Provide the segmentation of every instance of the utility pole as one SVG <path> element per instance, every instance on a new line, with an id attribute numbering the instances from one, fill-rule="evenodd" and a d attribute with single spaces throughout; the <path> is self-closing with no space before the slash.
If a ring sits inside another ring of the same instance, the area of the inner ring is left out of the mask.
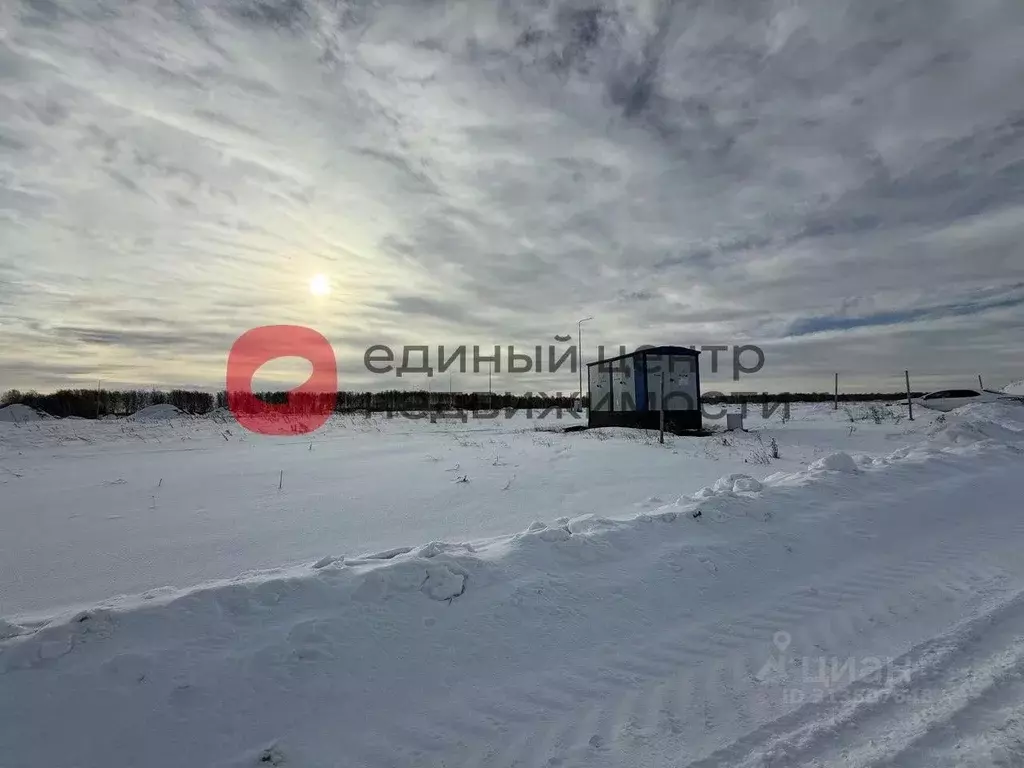
<path id="1" fill-rule="evenodd" d="M 979 387 L 980 389 L 984 390 L 983 381 L 982 382 L 982 377 L 980 374 L 978 375 Z"/>
<path id="2" fill-rule="evenodd" d="M 838 385 L 839 375 L 836 371 L 834 382 L 834 410 L 837 411 L 838 409 Z"/>
<path id="3" fill-rule="evenodd" d="M 583 323 L 593 319 L 593 317 L 586 317 L 578 321 L 578 348 L 579 386 L 579 394 L 581 409 L 583 400 L 582 395 L 583 362 L 582 335 L 582 325 Z"/>

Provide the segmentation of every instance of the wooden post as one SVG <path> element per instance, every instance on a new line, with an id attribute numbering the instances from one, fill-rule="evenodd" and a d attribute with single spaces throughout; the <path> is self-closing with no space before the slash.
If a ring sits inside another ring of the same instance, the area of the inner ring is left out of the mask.
<path id="1" fill-rule="evenodd" d="M 659 444 L 664 444 L 665 418 L 665 411 L 664 407 L 665 395 L 665 371 L 663 365 L 660 376 L 660 396 L 659 400 L 660 420 Z"/>
<path id="2" fill-rule="evenodd" d="M 978 375 L 979 387 L 980 389 L 984 390 L 983 381 L 982 382 L 982 377 L 980 374 Z"/>
<path id="3" fill-rule="evenodd" d="M 834 381 L 834 410 L 838 411 L 838 385 L 839 375 L 836 371 Z"/>
<path id="4" fill-rule="evenodd" d="M 909 420 L 914 421 L 909 378 L 909 370 L 905 370 L 906 388 L 907 400 L 909 415 Z"/>

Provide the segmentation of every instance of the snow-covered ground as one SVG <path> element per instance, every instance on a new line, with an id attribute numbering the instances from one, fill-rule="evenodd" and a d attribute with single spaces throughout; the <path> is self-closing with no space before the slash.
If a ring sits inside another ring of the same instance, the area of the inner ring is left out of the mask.
<path id="1" fill-rule="evenodd" d="M 672 438 L 662 447 L 654 434 L 624 430 L 563 434 L 537 432 L 581 423 L 570 414 L 517 414 L 512 418 L 430 421 L 380 415 L 338 417 L 309 440 L 256 436 L 245 432 L 228 416 L 176 419 L 173 406 L 155 406 L 125 421 L 51 420 L 22 425 L 0 424 L 0 505 L 5 513 L 0 542 L 0 616 L 42 612 L 166 586 L 189 587 L 211 579 L 232 578 L 244 571 L 313 561 L 327 554 L 358 554 L 433 540 L 471 540 L 521 530 L 536 520 L 585 514 L 627 516 L 669 502 L 731 473 L 744 472 L 759 479 L 776 470 L 795 470 L 833 451 L 888 452 L 917 441 L 937 414 L 919 411 L 913 424 L 904 418 L 906 407 L 853 404 L 835 412 L 827 405 L 793 405 L 790 420 L 783 424 L 781 408 L 762 424 L 760 406 L 749 409 L 749 426 L 757 432 L 714 438 Z M 780 460 L 771 459 L 770 439 L 776 439 Z"/>
<path id="2" fill-rule="evenodd" d="M 0 763 L 16 766 L 573 766 L 905 766 L 1022 765 L 1024 751 L 1024 519 L 1021 515 L 1024 407 L 994 403 L 897 423 L 883 414 L 854 422 L 824 406 L 794 408 L 790 422 L 751 423 L 754 433 L 671 439 L 621 432 L 539 434 L 528 420 L 439 425 L 346 417 L 309 441 L 257 438 L 212 420 L 2 425 L 2 614 L 0 654 Z M 179 586 L 294 559 L 305 563 L 181 591 L 159 590 L 53 616 L 55 606 L 173 583 Z"/>

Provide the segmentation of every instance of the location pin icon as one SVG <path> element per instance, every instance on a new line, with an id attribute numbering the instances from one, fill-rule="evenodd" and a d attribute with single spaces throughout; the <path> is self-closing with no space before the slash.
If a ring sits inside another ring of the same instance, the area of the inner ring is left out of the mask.
<path id="1" fill-rule="evenodd" d="M 773 637 L 773 643 L 778 650 L 782 653 L 785 653 L 791 643 L 791 635 L 784 631 L 777 631 Z"/>

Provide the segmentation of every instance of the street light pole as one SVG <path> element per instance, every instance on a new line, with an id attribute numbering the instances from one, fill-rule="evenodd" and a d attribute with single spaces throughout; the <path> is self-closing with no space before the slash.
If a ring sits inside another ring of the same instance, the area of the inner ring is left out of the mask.
<path id="1" fill-rule="evenodd" d="M 593 319 L 593 317 L 586 317 L 578 321 L 578 351 L 579 359 L 578 363 L 579 371 L 579 395 L 581 406 L 583 401 L 582 396 L 582 388 L 583 384 L 582 380 L 583 366 L 582 333 L 582 325 L 583 323 Z"/>

